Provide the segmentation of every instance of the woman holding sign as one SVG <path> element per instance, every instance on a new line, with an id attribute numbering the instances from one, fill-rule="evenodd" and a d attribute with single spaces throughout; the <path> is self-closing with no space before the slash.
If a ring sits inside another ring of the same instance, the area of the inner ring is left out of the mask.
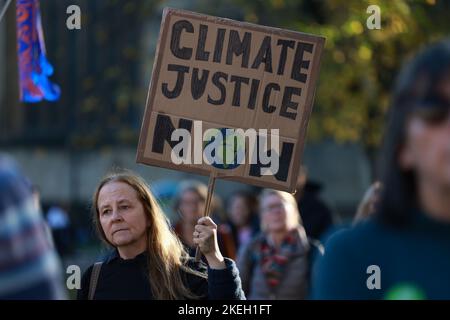
<path id="1" fill-rule="evenodd" d="M 245 298 L 242 290 L 239 276 L 234 261 L 223 257 L 217 246 L 217 227 L 209 217 L 199 218 L 194 233 L 194 243 L 198 245 L 209 264 L 197 263 L 188 256 L 180 242 L 171 229 L 163 213 L 151 191 L 142 178 L 126 171 L 108 175 L 100 183 L 93 196 L 93 218 L 98 233 L 103 241 L 115 249 L 102 263 L 97 263 L 86 271 L 82 280 L 82 286 L 78 293 L 78 299 L 241 299 Z"/>

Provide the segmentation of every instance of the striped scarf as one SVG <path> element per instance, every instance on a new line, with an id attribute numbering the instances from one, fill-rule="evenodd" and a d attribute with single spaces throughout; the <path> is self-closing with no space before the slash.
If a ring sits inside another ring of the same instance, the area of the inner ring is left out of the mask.
<path id="1" fill-rule="evenodd" d="M 268 286 L 271 289 L 277 288 L 280 282 L 286 266 L 295 252 L 296 252 L 300 241 L 299 231 L 296 228 L 287 234 L 278 248 L 276 247 L 268 241 L 268 237 L 263 237 L 261 242 L 260 251 L 260 262 L 262 271 L 265 276 Z"/>

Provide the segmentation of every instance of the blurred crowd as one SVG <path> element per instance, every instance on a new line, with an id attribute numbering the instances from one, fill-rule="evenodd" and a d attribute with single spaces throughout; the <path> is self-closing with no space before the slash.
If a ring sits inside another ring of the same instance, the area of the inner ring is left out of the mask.
<path id="1" fill-rule="evenodd" d="M 449 298 L 450 238 L 450 44 L 448 40 L 430 46 L 405 65 L 395 88 L 385 134 L 385 141 L 381 154 L 381 171 L 379 177 L 368 189 L 356 210 L 353 223 L 348 225 L 336 224 L 331 211 L 319 197 L 320 185 L 308 179 L 306 168 L 302 168 L 298 180 L 297 192 L 293 194 L 269 189 L 253 191 L 249 189 L 237 190 L 225 200 L 214 194 L 211 207 L 211 217 L 217 225 L 217 240 L 222 256 L 235 260 L 247 299 L 436 299 Z M 67 295 L 60 258 L 74 252 L 74 238 L 68 213 L 64 206 L 52 206 L 43 214 L 40 204 L 38 188 L 24 176 L 11 158 L 3 154 L 0 159 L 0 299 L 64 299 Z M 196 245 L 192 236 L 197 222 L 204 214 L 208 190 L 206 185 L 198 181 L 183 181 L 178 184 L 173 206 L 178 218 L 170 224 L 191 256 L 195 255 Z M 368 267 L 374 265 L 380 268 L 383 287 L 377 289 L 376 281 L 370 286 Z"/>

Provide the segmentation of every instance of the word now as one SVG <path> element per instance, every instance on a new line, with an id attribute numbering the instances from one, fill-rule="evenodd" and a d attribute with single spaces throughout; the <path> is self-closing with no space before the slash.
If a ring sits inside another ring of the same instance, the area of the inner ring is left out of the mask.
<path id="1" fill-rule="evenodd" d="M 172 135 L 176 129 L 183 129 L 192 134 L 194 129 L 194 120 L 183 118 L 172 119 L 168 114 L 157 114 L 152 134 L 153 138 L 151 148 L 151 152 L 163 155 L 167 144 L 172 150 L 180 143 L 188 143 L 184 149 L 183 145 L 177 146 L 179 158 L 187 157 L 189 150 L 191 140 L 186 139 L 189 143 L 173 140 Z M 263 168 L 273 167 L 269 170 L 275 171 L 276 162 L 275 153 L 278 159 L 278 169 L 274 174 L 275 180 L 286 182 L 289 174 L 289 170 L 295 145 L 293 142 L 282 141 L 279 154 L 275 152 L 274 148 L 267 152 L 266 157 L 260 155 L 259 152 L 253 150 L 252 157 L 250 162 L 253 162 L 253 155 L 256 155 L 256 163 L 250 163 L 246 173 L 251 177 L 262 177 Z M 193 148 L 200 151 L 194 151 L 194 156 L 198 158 L 194 162 L 203 162 L 203 134 L 198 130 L 200 139 L 196 138 L 193 139 L 194 144 Z M 251 141 L 252 131 L 247 130 L 237 137 L 247 136 Z M 174 137 L 184 135 L 183 131 L 178 131 Z M 216 155 L 211 151 L 212 157 L 208 158 L 215 160 Z M 256 139 L 256 146 L 259 148 L 260 139 Z M 217 132 L 212 131 L 211 137 L 215 137 Z M 214 143 L 210 138 L 208 143 Z M 262 163 L 266 161 L 271 163 Z M 276 140 L 273 141 L 275 146 Z M 266 142 L 261 140 L 263 144 Z"/>
<path id="2" fill-rule="evenodd" d="M 171 157 L 172 162 L 176 164 L 192 164 L 192 140 L 194 145 L 193 151 L 194 155 L 194 164 L 202 164 L 202 160 L 209 165 L 226 165 L 220 167 L 224 169 L 233 168 L 237 165 L 245 163 L 246 145 L 246 140 L 249 140 L 249 163 L 256 164 L 259 162 L 264 165 L 270 165 L 269 169 L 261 167 L 260 171 L 261 175 L 275 175 L 279 169 L 279 129 L 271 129 L 270 139 L 271 148 L 269 151 L 267 145 L 268 129 L 260 129 L 257 134 L 256 129 L 233 129 L 225 128 L 221 130 L 214 128 L 205 130 L 203 134 L 202 121 L 194 121 L 193 140 L 190 132 L 184 128 L 175 129 L 171 135 L 171 140 L 179 143 L 172 148 Z"/>

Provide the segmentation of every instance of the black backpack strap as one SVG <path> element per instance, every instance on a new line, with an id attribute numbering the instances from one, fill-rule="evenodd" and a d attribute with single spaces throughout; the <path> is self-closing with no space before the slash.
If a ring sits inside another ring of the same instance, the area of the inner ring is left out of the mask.
<path id="1" fill-rule="evenodd" d="M 93 267 L 90 279 L 89 290 L 88 300 L 93 300 L 95 293 L 98 281 L 98 280 L 102 265 L 102 262 L 96 262 Z"/>

